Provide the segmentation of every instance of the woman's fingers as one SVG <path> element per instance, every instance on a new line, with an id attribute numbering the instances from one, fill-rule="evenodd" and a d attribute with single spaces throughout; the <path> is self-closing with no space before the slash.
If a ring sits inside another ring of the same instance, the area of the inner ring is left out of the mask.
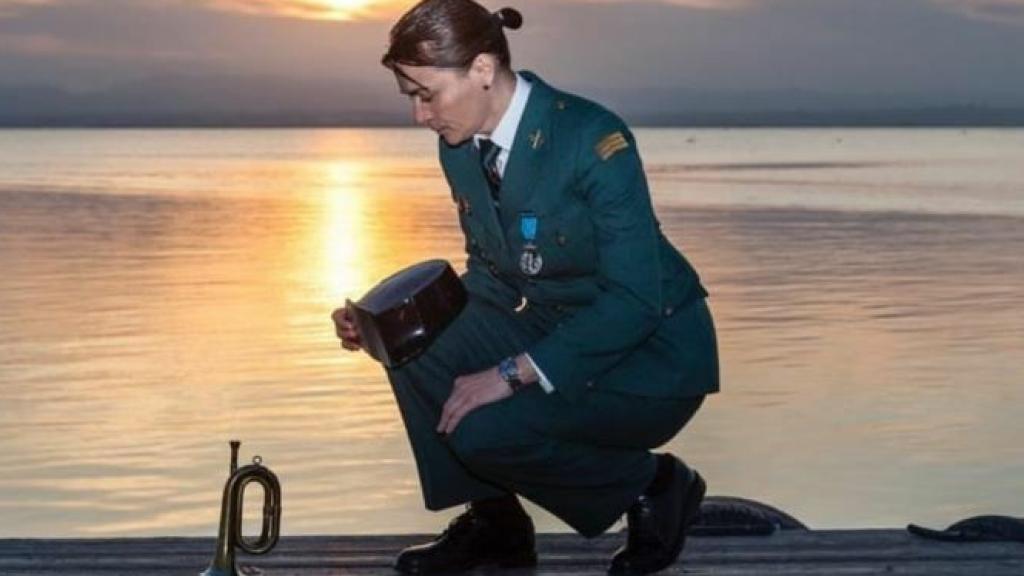
<path id="1" fill-rule="evenodd" d="M 340 335 L 342 342 L 349 345 L 355 347 L 351 349 L 359 349 L 362 345 L 361 340 L 358 335 L 354 330 L 352 332 Z"/>
<path id="2" fill-rule="evenodd" d="M 452 392 L 442 408 L 442 413 L 436 429 L 438 433 L 449 434 L 454 431 L 464 417 L 473 411 L 486 404 L 500 400 L 511 395 L 511 390 L 499 376 L 496 367 L 473 374 L 457 377 L 454 382 Z"/>
<path id="3" fill-rule="evenodd" d="M 451 416 L 453 408 L 453 402 L 457 396 L 453 393 L 446 402 L 443 407 L 440 419 L 436 428 L 436 432 L 443 434 L 447 434 L 447 424 Z"/>
<path id="4" fill-rule="evenodd" d="M 346 308 L 339 308 L 332 311 L 331 317 L 335 324 L 340 326 L 348 323 L 350 319 Z"/>
<path id="5" fill-rule="evenodd" d="M 456 386 L 452 394 L 446 402 L 443 408 L 441 417 L 437 428 L 437 432 L 447 434 L 454 430 L 456 425 L 463 415 L 471 409 L 471 398 L 464 387 Z"/>
<path id="6" fill-rule="evenodd" d="M 359 350 L 361 347 L 361 341 L 357 332 L 355 325 L 347 308 L 338 308 L 332 312 L 331 316 L 336 328 L 336 336 L 342 340 L 342 345 L 345 349 L 352 350 Z"/>
<path id="7" fill-rule="evenodd" d="M 465 414 L 469 412 L 469 408 L 467 408 L 463 405 L 460 405 L 443 414 L 437 431 L 442 434 L 448 435 L 454 431 L 458 423 Z"/>
<path id="8" fill-rule="evenodd" d="M 342 329 L 339 334 L 342 339 L 358 343 L 360 339 L 357 331 L 353 328 L 354 329 Z"/>
<path id="9" fill-rule="evenodd" d="M 463 405 L 453 413 L 450 419 L 445 433 L 449 434 L 455 430 L 462 419 L 467 414 L 472 410 L 472 407 L 467 407 Z"/>

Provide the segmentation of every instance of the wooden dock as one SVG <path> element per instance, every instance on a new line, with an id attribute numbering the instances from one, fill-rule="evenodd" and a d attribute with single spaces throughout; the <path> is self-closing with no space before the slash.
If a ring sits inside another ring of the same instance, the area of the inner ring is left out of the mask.
<path id="1" fill-rule="evenodd" d="M 915 575 L 1024 576 L 1024 542 L 953 543 L 928 540 L 895 530 L 782 531 L 770 536 L 720 537 L 690 537 L 680 562 L 660 574 L 757 575 Z M 212 558 L 214 538 L 149 538 L 145 539 L 22 539 L 0 540 L 0 574 L 7 576 L 62 574 L 81 576 L 106 576 L 124 574 L 171 575 L 195 575 L 204 570 Z M 269 555 L 256 557 L 239 554 L 240 573 L 270 576 L 299 575 L 397 575 L 390 566 L 394 555 L 403 547 L 431 539 L 425 535 L 285 537 Z M 619 533 L 588 540 L 573 534 L 543 534 L 538 536 L 539 564 L 536 569 L 502 572 L 511 575 L 603 575 L 610 555 L 621 543 L 625 534 Z M 479 569 L 474 574 L 490 574 L 498 570 Z"/>

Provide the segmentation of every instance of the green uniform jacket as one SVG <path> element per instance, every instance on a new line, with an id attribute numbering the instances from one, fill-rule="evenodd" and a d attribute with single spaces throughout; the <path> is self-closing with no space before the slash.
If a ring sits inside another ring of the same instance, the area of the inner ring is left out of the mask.
<path id="1" fill-rule="evenodd" d="M 653 397 L 694 397 L 718 390 L 718 366 L 713 325 L 704 304 L 688 306 L 708 295 L 691 264 L 666 240 L 654 215 L 647 183 L 634 138 L 620 118 L 594 102 L 552 88 L 531 72 L 521 72 L 533 85 L 505 170 L 500 192 L 500 211 L 494 208 L 473 139 L 453 147 L 440 140 L 440 160 L 459 212 L 468 258 L 463 280 L 469 292 L 507 309 L 519 309 L 524 298 L 531 311 L 557 320 L 556 328 L 526 351 L 558 392 L 575 402 L 591 387 Z M 537 216 L 536 250 L 544 260 L 540 273 L 530 277 L 519 268 L 525 242 L 520 223 L 524 211 Z"/>

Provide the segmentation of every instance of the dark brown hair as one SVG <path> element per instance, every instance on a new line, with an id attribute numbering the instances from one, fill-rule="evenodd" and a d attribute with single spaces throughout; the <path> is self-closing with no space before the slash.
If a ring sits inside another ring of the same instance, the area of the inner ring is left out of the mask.
<path id="1" fill-rule="evenodd" d="M 493 14 L 473 0 L 422 0 L 402 16 L 390 31 L 390 46 L 381 61 L 384 66 L 394 70 L 396 64 L 450 68 L 468 68 L 478 54 L 489 53 L 496 55 L 501 65 L 507 69 L 511 62 L 508 44 L 503 28 L 518 29 L 522 24 L 522 16 L 517 10 L 505 7 Z"/>

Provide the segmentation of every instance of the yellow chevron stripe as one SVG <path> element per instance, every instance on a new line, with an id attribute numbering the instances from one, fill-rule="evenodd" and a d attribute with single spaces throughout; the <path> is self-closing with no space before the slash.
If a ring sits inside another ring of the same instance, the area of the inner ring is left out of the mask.
<path id="1" fill-rule="evenodd" d="M 597 144 L 596 149 L 600 151 L 605 151 L 617 148 L 623 144 L 627 144 L 624 137 L 620 132 L 616 132 L 605 137 Z"/>
<path id="2" fill-rule="evenodd" d="M 629 147 L 629 143 L 621 132 L 617 131 L 604 137 L 595 147 L 595 151 L 602 161 L 606 161 L 617 152 Z"/>

